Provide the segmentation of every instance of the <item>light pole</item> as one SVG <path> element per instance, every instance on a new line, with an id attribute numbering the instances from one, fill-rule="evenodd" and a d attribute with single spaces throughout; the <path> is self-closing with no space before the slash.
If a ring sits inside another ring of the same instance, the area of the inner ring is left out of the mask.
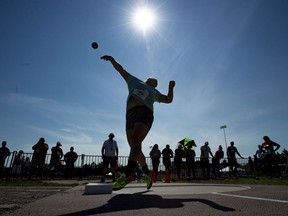
<path id="1" fill-rule="evenodd" d="M 227 151 L 227 144 L 226 137 L 225 128 L 228 128 L 226 127 L 228 126 L 224 125 L 220 127 L 221 130 L 222 128 L 224 132 L 224 136 L 226 148 Z"/>

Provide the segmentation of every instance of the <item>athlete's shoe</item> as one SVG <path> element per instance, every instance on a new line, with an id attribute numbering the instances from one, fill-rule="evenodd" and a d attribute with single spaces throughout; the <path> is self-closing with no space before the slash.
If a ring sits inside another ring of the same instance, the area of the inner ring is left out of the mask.
<path id="1" fill-rule="evenodd" d="M 113 183 L 112 188 L 114 191 L 119 190 L 126 186 L 130 181 L 126 176 L 126 174 L 122 173 L 115 183 Z"/>
<path id="2" fill-rule="evenodd" d="M 145 181 L 147 185 L 147 189 L 149 190 L 152 186 L 152 173 L 151 172 L 147 175 L 145 175 Z"/>

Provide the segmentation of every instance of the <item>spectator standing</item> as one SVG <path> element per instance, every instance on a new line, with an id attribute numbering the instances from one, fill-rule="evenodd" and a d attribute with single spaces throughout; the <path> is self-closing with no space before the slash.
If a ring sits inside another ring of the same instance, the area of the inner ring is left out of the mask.
<path id="1" fill-rule="evenodd" d="M 25 157 L 27 158 L 23 158 L 24 160 L 22 164 L 21 171 L 21 177 L 25 177 L 24 178 L 29 176 L 30 166 L 31 168 L 31 162 L 29 157 Z"/>
<path id="2" fill-rule="evenodd" d="M 256 174 L 255 169 L 254 163 L 251 156 L 248 157 L 248 162 L 250 173 L 251 175 L 255 175 Z"/>
<path id="3" fill-rule="evenodd" d="M 7 146 L 7 142 L 5 141 L 2 142 L 2 147 L 0 149 L 0 179 L 4 177 L 5 165 L 5 161 L 8 156 L 10 156 L 11 153 L 10 152 L 9 148 Z"/>
<path id="4" fill-rule="evenodd" d="M 65 154 L 64 156 L 64 160 L 66 165 L 65 172 L 65 177 L 69 179 L 73 177 L 74 175 L 74 168 L 75 168 L 74 164 L 78 157 L 78 155 L 75 151 L 74 153 L 74 147 L 70 147 L 70 151 Z"/>
<path id="5" fill-rule="evenodd" d="M 58 141 L 55 146 L 51 148 L 51 157 L 49 167 L 49 172 L 48 176 L 50 176 L 52 172 L 52 177 L 56 177 L 55 176 L 59 170 L 61 163 L 61 161 L 60 161 L 64 154 L 62 148 L 61 149 L 62 144 Z M 54 170 L 53 171 L 53 172 L 50 171 Z"/>
<path id="6" fill-rule="evenodd" d="M 254 161 L 254 166 L 255 174 L 258 175 L 259 174 L 259 170 L 261 165 L 260 166 L 260 161 L 256 154 L 255 154 L 253 158 L 254 159 L 253 163 Z"/>
<path id="7" fill-rule="evenodd" d="M 271 179 L 272 178 L 273 170 L 277 173 L 277 174 L 281 179 L 281 173 L 279 168 L 278 163 L 276 152 L 280 147 L 280 144 L 277 143 L 271 140 L 268 136 L 264 136 L 263 138 L 264 142 L 261 146 L 261 150 L 266 152 L 264 158 L 264 160 L 265 164 L 266 164 L 268 177 Z"/>
<path id="8" fill-rule="evenodd" d="M 212 159 L 212 163 L 214 176 L 219 178 L 221 177 L 220 172 L 220 161 L 224 156 L 223 148 L 220 144 L 219 147 L 217 151 L 215 153 L 214 157 Z"/>
<path id="9" fill-rule="evenodd" d="M 262 145 L 258 145 L 258 149 L 256 150 L 255 154 L 259 160 L 260 158 L 261 160 L 263 153 L 264 152 L 260 149 L 262 149 Z"/>
<path id="10" fill-rule="evenodd" d="M 192 170 L 193 178 L 196 178 L 195 169 L 195 160 L 196 154 L 194 150 L 192 149 L 192 145 L 188 145 L 187 147 L 186 154 L 186 164 L 188 172 L 188 179 L 191 180 L 192 178 L 191 172 Z"/>
<path id="11" fill-rule="evenodd" d="M 117 166 L 118 154 L 119 152 L 117 143 L 114 139 L 115 135 L 112 133 L 111 132 L 108 136 L 108 140 L 105 140 L 103 144 L 101 152 L 103 161 L 103 170 L 101 182 L 105 182 L 105 177 L 107 173 L 108 168 L 109 164 L 111 169 L 113 181 L 114 182 L 116 181 L 115 176 L 115 174 Z"/>
<path id="12" fill-rule="evenodd" d="M 176 150 L 175 148 L 174 162 L 174 166 L 175 164 L 177 177 L 179 179 L 181 179 L 181 167 L 183 162 L 182 159 L 184 155 L 184 153 L 182 145 L 179 144 L 177 148 Z"/>
<path id="13" fill-rule="evenodd" d="M 243 158 L 234 145 L 234 141 L 232 141 L 231 140 L 230 145 L 227 149 L 228 162 L 230 171 L 230 175 L 233 174 L 235 176 L 237 176 L 237 171 L 238 163 L 236 157 L 236 153 L 240 158 L 244 159 Z"/>
<path id="14" fill-rule="evenodd" d="M 172 167 L 171 158 L 173 158 L 173 154 L 174 154 L 172 150 L 170 149 L 170 145 L 167 144 L 165 148 L 162 151 L 163 163 L 165 167 L 165 181 L 166 183 L 170 183 L 171 167 Z"/>
<path id="15" fill-rule="evenodd" d="M 149 154 L 152 161 L 152 181 L 155 182 L 157 181 L 158 168 L 160 163 L 161 151 L 160 152 L 158 144 L 155 144 L 152 148 Z"/>
<path id="16" fill-rule="evenodd" d="M 40 177 L 40 179 L 43 179 L 43 175 L 45 162 L 46 157 L 49 147 L 47 143 L 45 143 L 45 139 L 43 137 L 39 139 L 39 140 L 34 146 L 33 144 L 32 150 L 34 150 L 31 162 L 31 165 L 28 178 L 30 180 L 32 176 L 32 175 L 36 175 L 36 177 Z"/>
<path id="17" fill-rule="evenodd" d="M 262 145 L 258 145 L 258 149 L 256 151 L 254 157 L 253 155 L 254 162 L 253 160 L 254 164 L 254 170 L 256 175 L 258 175 L 260 170 L 260 168 L 263 163 L 263 158 L 265 154 L 264 153 L 262 150 Z"/>
<path id="18" fill-rule="evenodd" d="M 20 176 L 21 172 L 22 165 L 24 161 L 24 157 L 23 154 L 24 154 L 23 150 L 20 150 L 16 155 L 14 159 L 12 167 L 12 171 L 11 172 L 13 177 L 17 177 L 18 178 Z"/>
<path id="19" fill-rule="evenodd" d="M 202 167 L 203 176 L 204 178 L 208 178 L 209 180 L 210 176 L 210 170 L 209 157 L 209 153 L 213 159 L 213 155 L 209 146 L 208 147 L 209 143 L 207 140 L 202 147 L 201 145 L 200 151 L 201 151 L 200 159 L 200 163 Z"/>

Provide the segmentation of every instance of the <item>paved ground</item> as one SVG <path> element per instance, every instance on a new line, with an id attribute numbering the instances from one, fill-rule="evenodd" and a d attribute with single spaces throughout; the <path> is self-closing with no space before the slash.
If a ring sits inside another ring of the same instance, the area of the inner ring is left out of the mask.
<path id="1" fill-rule="evenodd" d="M 121 190 L 110 194 L 84 195 L 85 186 L 78 186 L 60 193 L 47 197 L 39 199 L 20 208 L 7 215 L 11 215 L 16 216 L 21 215 L 33 215 L 37 216 L 46 215 L 52 216 L 53 215 L 69 216 L 76 215 L 104 215 L 127 216 L 132 215 L 155 216 L 163 215 L 167 216 L 174 215 L 217 215 L 221 216 L 226 215 L 287 215 L 288 209 L 288 186 L 263 186 L 255 185 L 251 186 L 231 185 L 194 184 L 176 183 L 155 183 L 149 192 L 145 190 L 145 184 L 131 183 Z"/>
<path id="2" fill-rule="evenodd" d="M 23 186 L 17 187 L 13 186 L 0 186 L 0 215 L 2 215 L 6 212 L 11 211 L 27 204 L 35 201 L 42 198 L 61 193 L 72 187 L 54 186 L 56 187 L 48 186 L 50 187 L 40 186 Z"/>

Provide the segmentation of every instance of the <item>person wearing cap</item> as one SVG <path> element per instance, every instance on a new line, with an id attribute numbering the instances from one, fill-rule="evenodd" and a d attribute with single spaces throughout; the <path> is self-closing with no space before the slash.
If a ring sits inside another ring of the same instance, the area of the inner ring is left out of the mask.
<path id="1" fill-rule="evenodd" d="M 108 139 L 104 141 L 101 151 L 103 162 L 103 175 L 101 181 L 101 182 L 105 182 L 105 177 L 107 173 L 108 168 L 109 164 L 111 169 L 113 181 L 114 182 L 116 181 L 115 176 L 115 168 L 117 167 L 118 153 L 119 152 L 118 149 L 117 143 L 114 139 L 115 135 L 112 133 L 111 132 L 108 136 Z"/>
<path id="2" fill-rule="evenodd" d="M 219 147 L 217 151 L 215 153 L 214 157 L 212 159 L 212 163 L 214 176 L 219 178 L 221 177 L 220 172 L 220 161 L 224 156 L 223 148 L 220 144 Z"/>
<path id="3" fill-rule="evenodd" d="M 34 150 L 32 157 L 30 170 L 29 173 L 28 180 L 30 180 L 33 174 L 34 175 L 35 175 L 41 179 L 43 179 L 43 170 L 45 163 L 46 156 L 48 151 L 49 147 L 47 143 L 45 143 L 45 140 L 42 136 L 34 146 L 33 144 L 32 150 Z"/>
<path id="4" fill-rule="evenodd" d="M 2 142 L 2 147 L 0 149 L 0 177 L 1 179 L 4 175 L 5 165 L 5 161 L 8 156 L 10 156 L 11 153 L 10 152 L 9 148 L 7 146 L 7 142 L 5 141 Z"/>
<path id="5" fill-rule="evenodd" d="M 234 145 L 234 141 L 232 141 L 231 140 L 230 145 L 227 149 L 228 162 L 229 166 L 230 176 L 232 173 L 235 177 L 237 175 L 237 171 L 238 163 L 236 157 L 236 153 L 240 158 L 244 159 L 243 158 Z"/>
<path id="6" fill-rule="evenodd" d="M 171 103 L 173 100 L 175 82 L 173 79 L 169 82 L 167 95 L 162 94 L 156 89 L 158 82 L 156 78 L 150 77 L 144 82 L 126 71 L 112 56 L 105 55 L 100 58 L 110 62 L 114 68 L 122 77 L 125 81 L 127 85 L 129 93 L 126 102 L 126 134 L 130 149 L 127 167 L 124 174 L 123 172 L 111 188 L 114 190 L 119 190 L 126 186 L 131 180 L 135 169 L 140 165 L 145 176 L 146 188 L 149 190 L 152 186 L 152 174 L 147 165 L 146 159 L 142 149 L 142 143 L 149 132 L 152 126 L 154 119 L 154 102 L 165 103 Z"/>
<path id="7" fill-rule="evenodd" d="M 58 172 L 60 167 L 61 161 L 60 161 L 64 154 L 62 148 L 61 149 L 62 144 L 58 141 L 55 146 L 51 148 L 51 157 L 49 167 L 48 177 L 52 175 L 54 177 L 57 173 Z M 51 172 L 53 169 L 53 173 L 51 174 Z"/>
<path id="8" fill-rule="evenodd" d="M 209 143 L 209 142 L 206 141 L 202 147 L 201 145 L 200 152 L 201 150 L 200 159 L 200 163 L 202 167 L 203 175 L 204 178 L 210 178 L 210 172 L 209 157 L 209 153 L 213 159 L 213 155 L 209 146 L 208 147 Z"/>

